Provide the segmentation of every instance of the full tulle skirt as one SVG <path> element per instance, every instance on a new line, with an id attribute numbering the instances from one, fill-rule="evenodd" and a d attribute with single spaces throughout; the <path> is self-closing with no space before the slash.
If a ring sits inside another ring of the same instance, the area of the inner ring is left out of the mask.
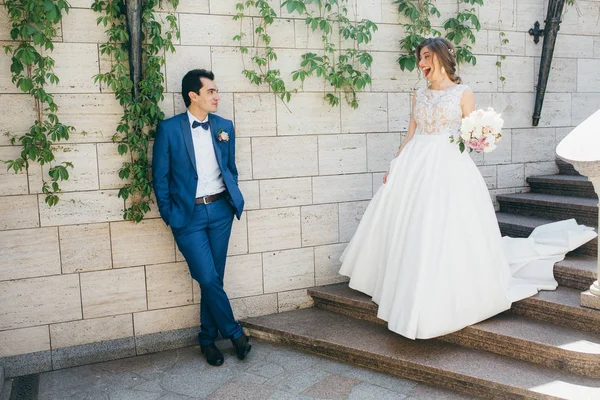
<path id="1" fill-rule="evenodd" d="M 379 305 L 378 317 L 388 322 L 389 329 L 408 338 L 432 338 L 453 332 L 488 318 L 510 308 L 512 302 L 535 294 L 540 289 L 555 289 L 557 285 L 552 273 L 554 263 L 562 259 L 567 252 L 594 238 L 596 234 L 592 229 L 578 225 L 573 219 L 539 227 L 528 239 L 502 238 L 486 183 L 468 154 L 462 152 L 443 135 L 416 135 L 391 163 L 387 182 L 377 191 L 364 214 L 355 234 L 343 254 L 340 274 L 350 277 L 349 287 L 367 294 Z"/>

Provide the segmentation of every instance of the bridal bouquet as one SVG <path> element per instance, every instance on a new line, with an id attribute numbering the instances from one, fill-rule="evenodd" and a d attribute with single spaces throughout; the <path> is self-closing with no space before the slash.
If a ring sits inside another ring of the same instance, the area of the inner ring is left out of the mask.
<path id="1" fill-rule="evenodd" d="M 500 141 L 502 136 L 501 131 L 504 122 L 500 115 L 493 110 L 490 106 L 486 111 L 481 109 L 473 111 L 469 116 L 462 119 L 462 123 L 460 131 L 458 135 L 450 137 L 450 141 L 458 143 L 460 151 L 463 152 L 467 149 L 470 151 L 483 152 L 487 153 L 493 151 L 496 147 L 496 143 Z"/>

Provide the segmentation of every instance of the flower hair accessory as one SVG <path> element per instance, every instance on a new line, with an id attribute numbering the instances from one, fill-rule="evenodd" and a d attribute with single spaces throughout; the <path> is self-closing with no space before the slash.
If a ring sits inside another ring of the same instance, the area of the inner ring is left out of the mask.
<path id="1" fill-rule="evenodd" d="M 229 137 L 228 133 L 223 130 L 224 129 L 219 129 L 217 138 L 219 142 L 220 141 L 229 141 Z"/>

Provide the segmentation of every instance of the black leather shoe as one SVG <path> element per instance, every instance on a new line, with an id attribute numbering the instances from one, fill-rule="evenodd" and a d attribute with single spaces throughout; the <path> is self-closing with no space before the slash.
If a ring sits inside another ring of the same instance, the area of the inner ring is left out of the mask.
<path id="1" fill-rule="evenodd" d="M 200 345 L 201 353 L 205 356 L 206 360 L 210 365 L 215 366 L 219 366 L 223 364 L 224 360 L 223 355 L 213 342 L 212 344 L 208 345 Z"/>
<path id="2" fill-rule="evenodd" d="M 241 334 L 243 335 L 236 339 L 231 339 L 231 341 L 235 349 L 238 359 L 243 360 L 245 357 L 250 351 L 252 347 L 249 343 L 249 337 L 244 334 Z"/>

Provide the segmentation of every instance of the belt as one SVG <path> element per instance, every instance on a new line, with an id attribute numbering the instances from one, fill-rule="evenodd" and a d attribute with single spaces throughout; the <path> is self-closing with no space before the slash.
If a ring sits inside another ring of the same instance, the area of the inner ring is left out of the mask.
<path id="1" fill-rule="evenodd" d="M 215 194 L 202 197 L 199 197 L 195 199 L 195 204 L 208 204 L 213 202 L 219 199 L 224 196 L 226 192 L 224 190 L 223 192 Z"/>

